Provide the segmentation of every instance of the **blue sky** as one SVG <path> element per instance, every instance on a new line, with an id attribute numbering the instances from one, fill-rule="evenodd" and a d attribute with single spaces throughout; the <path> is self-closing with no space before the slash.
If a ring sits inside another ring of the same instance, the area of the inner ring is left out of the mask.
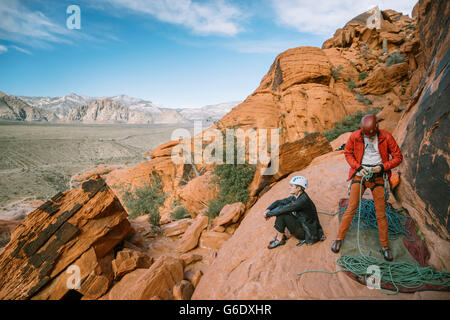
<path id="1" fill-rule="evenodd" d="M 10 94 L 32 96 L 61 96 L 71 92 L 92 96 L 108 96 L 123 94 L 153 101 L 167 107 L 196 107 L 223 102 L 245 99 L 257 86 L 277 55 L 289 48 L 308 45 L 319 47 L 351 18 L 376 5 L 383 9 L 389 8 L 410 14 L 415 2 L 404 0 L 393 1 L 277 0 L 245 1 L 217 0 L 206 1 L 182 0 L 68 0 L 0 0 L 0 91 Z M 69 16 L 66 12 L 68 5 L 78 5 L 80 9 L 81 29 L 67 29 L 66 22 Z"/>

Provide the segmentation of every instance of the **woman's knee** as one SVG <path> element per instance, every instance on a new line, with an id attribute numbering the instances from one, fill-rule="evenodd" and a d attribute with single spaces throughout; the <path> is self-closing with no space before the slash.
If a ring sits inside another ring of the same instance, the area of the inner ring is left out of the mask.
<path id="1" fill-rule="evenodd" d="M 283 234 L 286 226 L 286 224 L 282 216 L 277 216 L 274 224 L 274 228 L 279 232 Z"/>

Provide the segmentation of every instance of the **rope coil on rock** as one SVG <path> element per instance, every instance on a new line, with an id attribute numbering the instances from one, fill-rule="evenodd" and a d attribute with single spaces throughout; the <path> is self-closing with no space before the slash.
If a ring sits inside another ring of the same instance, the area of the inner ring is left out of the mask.
<path id="1" fill-rule="evenodd" d="M 346 256 L 342 255 L 336 262 L 341 268 L 335 271 L 313 270 L 306 271 L 296 274 L 301 275 L 312 272 L 317 272 L 331 274 L 335 274 L 341 271 L 348 271 L 360 276 L 367 277 L 367 271 L 369 267 L 375 265 L 380 269 L 380 282 L 392 283 L 396 290 L 395 293 L 387 292 L 380 287 L 380 290 L 387 295 L 394 295 L 398 294 L 399 290 L 398 286 L 410 289 L 418 288 L 425 284 L 446 286 L 450 285 L 450 273 L 437 271 L 430 267 L 422 267 L 405 262 L 393 262 L 381 261 L 370 255 L 370 250 L 365 254 L 362 252 L 359 239 L 359 232 L 361 228 L 361 218 L 362 188 L 364 181 L 370 180 L 374 172 L 370 171 L 362 177 L 360 184 L 360 189 L 357 225 L 357 247 L 361 256 Z M 398 226 L 394 226 L 393 232 L 407 236 L 411 234 L 403 232 Z M 400 224 L 402 219 L 398 219 L 394 224 Z M 372 227 L 373 229 L 373 224 L 369 223 L 367 228 Z M 402 229 L 406 230 L 403 225 Z"/>

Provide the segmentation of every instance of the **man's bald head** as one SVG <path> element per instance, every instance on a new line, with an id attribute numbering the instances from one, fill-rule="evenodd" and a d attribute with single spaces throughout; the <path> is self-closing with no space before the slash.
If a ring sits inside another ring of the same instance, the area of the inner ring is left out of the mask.
<path id="1" fill-rule="evenodd" d="M 364 135 L 368 137 L 372 137 L 378 132 L 376 116 L 371 114 L 364 116 L 361 120 L 361 129 Z"/>

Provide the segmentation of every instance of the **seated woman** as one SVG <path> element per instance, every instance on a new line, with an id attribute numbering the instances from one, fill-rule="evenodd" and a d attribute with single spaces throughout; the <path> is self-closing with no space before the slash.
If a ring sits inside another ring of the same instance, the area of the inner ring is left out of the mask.
<path id="1" fill-rule="evenodd" d="M 290 182 L 290 197 L 280 200 L 275 201 L 268 207 L 264 213 L 266 219 L 275 216 L 276 218 L 274 227 L 277 231 L 275 238 L 269 243 L 268 248 L 272 249 L 278 246 L 286 243 L 287 238 L 284 233 L 286 227 L 291 234 L 301 241 L 296 246 L 300 246 L 305 243 L 310 244 L 325 240 L 325 237 L 317 215 L 316 207 L 305 191 L 307 184 L 307 178 L 300 176 L 294 176 Z"/>

